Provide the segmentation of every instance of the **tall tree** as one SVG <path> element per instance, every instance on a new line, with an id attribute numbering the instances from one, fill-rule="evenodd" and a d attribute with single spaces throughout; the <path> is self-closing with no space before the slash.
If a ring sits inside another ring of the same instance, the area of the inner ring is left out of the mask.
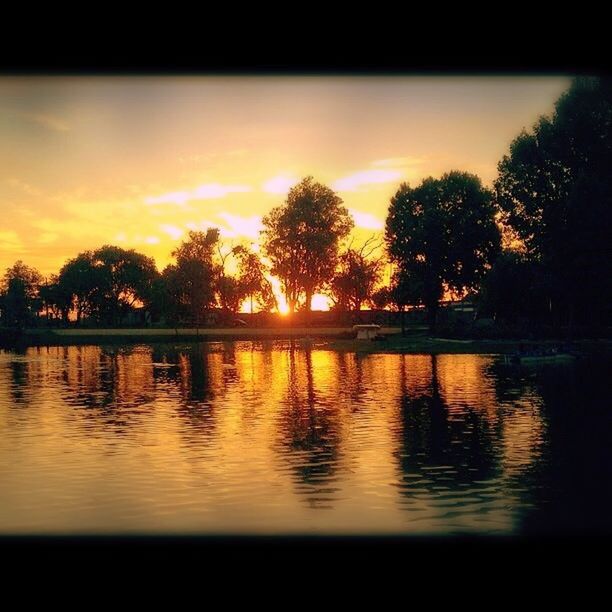
<path id="1" fill-rule="evenodd" d="M 215 288 L 220 274 L 219 265 L 215 261 L 215 250 L 219 240 L 219 229 L 210 227 L 206 232 L 196 231 L 189 232 L 188 237 L 172 254 L 176 259 L 176 264 L 167 267 L 164 273 L 174 305 L 173 310 L 177 313 L 186 314 L 199 326 L 205 311 L 215 305 Z"/>
<path id="2" fill-rule="evenodd" d="M 306 309 L 310 312 L 312 296 L 315 292 L 322 289 L 332 278 L 336 266 L 340 242 L 348 235 L 353 226 L 353 221 L 339 196 L 329 188 L 317 182 L 311 177 L 307 177 L 290 190 L 285 203 L 275 208 L 263 218 L 263 251 L 272 263 L 271 273 L 279 278 L 289 309 L 293 314 L 303 295 Z"/>
<path id="3" fill-rule="evenodd" d="M 553 320 L 571 322 L 574 311 L 581 311 L 583 320 L 604 322 L 612 300 L 610 235 L 612 226 L 612 79 L 578 78 L 558 101 L 551 117 L 541 117 L 530 132 L 523 131 L 511 144 L 509 154 L 502 159 L 498 167 L 499 174 L 495 183 L 496 199 L 504 215 L 504 220 L 518 235 L 523 242 L 529 258 L 543 266 L 549 279 L 549 291 Z"/>
<path id="4" fill-rule="evenodd" d="M 427 178 L 417 188 L 412 188 L 406 183 L 402 184 L 391 200 L 385 230 L 385 238 L 389 255 L 395 264 L 403 281 L 411 283 L 414 287 L 407 293 L 415 293 L 428 310 L 428 321 L 431 327 L 435 326 L 437 311 L 445 289 L 462 292 L 476 287 L 500 249 L 500 233 L 494 219 L 495 210 L 492 201 L 492 194 L 483 187 L 478 176 L 453 170 L 439 179 Z"/>

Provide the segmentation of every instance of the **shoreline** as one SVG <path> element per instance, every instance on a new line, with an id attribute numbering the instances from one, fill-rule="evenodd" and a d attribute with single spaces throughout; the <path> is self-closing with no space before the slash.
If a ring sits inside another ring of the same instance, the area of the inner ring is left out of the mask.
<path id="1" fill-rule="evenodd" d="M 351 327 L 313 327 L 277 328 L 244 328 L 160 329 L 143 328 L 121 329 L 31 329 L 24 332 L 17 341 L 4 344 L 3 348 L 80 345 L 104 345 L 125 344 L 217 342 L 244 341 L 296 341 L 299 348 L 311 348 L 363 354 L 390 353 L 419 354 L 511 354 L 517 351 L 520 344 L 527 346 L 554 346 L 567 341 L 563 339 L 457 339 L 429 336 L 423 327 L 408 329 L 406 337 L 401 335 L 401 328 L 381 327 L 381 333 L 387 337 L 383 341 L 356 340 Z M 577 339 L 571 342 L 580 351 L 597 354 L 612 354 L 612 339 Z"/>

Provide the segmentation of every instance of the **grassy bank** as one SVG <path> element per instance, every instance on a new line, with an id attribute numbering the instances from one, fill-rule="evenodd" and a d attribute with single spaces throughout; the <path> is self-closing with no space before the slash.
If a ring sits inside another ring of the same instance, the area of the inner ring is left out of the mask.
<path id="1" fill-rule="evenodd" d="M 389 353 L 412 354 L 511 354 L 518 351 L 521 344 L 523 348 L 534 347 L 553 347 L 563 343 L 563 340 L 545 340 L 539 341 L 517 340 L 458 340 L 432 337 L 425 334 L 419 335 L 415 334 L 404 337 L 400 335 L 391 336 L 382 341 L 359 341 L 352 339 L 337 339 L 321 343 L 318 347 L 338 351 L 354 352 L 362 354 Z M 604 339 L 600 340 L 592 340 L 579 340 L 573 343 L 573 348 L 579 352 L 591 354 L 612 355 L 612 341 Z"/>
<path id="2" fill-rule="evenodd" d="M 144 328 L 124 329 L 36 329 L 26 330 L 19 340 L 26 345 L 35 345 L 110 344 L 128 344 L 148 342 L 170 342 L 175 341 L 184 342 L 236 340 L 279 340 L 305 338 L 316 339 L 349 339 L 353 334 L 351 327 L 278 327 L 274 328 L 247 328 L 159 329 Z M 382 328 L 382 334 L 394 335 L 400 332 L 400 328 Z"/>
<path id="3" fill-rule="evenodd" d="M 562 339 L 531 340 L 517 339 L 472 339 L 456 339 L 432 337 L 424 327 L 413 327 L 408 329 L 406 335 L 402 337 L 400 328 L 381 328 L 386 339 L 377 341 L 356 340 L 351 327 L 307 327 L 277 328 L 219 328 L 191 329 L 154 329 L 146 328 L 124 329 L 31 329 L 21 334 L 16 343 L 21 346 L 55 346 L 97 344 L 131 344 L 180 342 L 227 341 L 237 340 L 248 341 L 296 340 L 299 346 L 327 350 L 353 352 L 361 354 L 388 353 L 423 354 L 510 354 L 516 352 L 521 344 L 525 347 L 534 346 L 553 346 L 563 343 Z M 612 341 L 607 339 L 583 340 L 572 342 L 576 350 L 586 353 L 612 355 Z"/>

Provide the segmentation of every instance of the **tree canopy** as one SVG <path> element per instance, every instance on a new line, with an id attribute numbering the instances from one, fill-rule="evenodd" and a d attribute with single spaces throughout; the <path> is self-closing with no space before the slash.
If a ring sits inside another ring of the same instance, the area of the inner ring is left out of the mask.
<path id="1" fill-rule="evenodd" d="M 171 253 L 176 259 L 176 264 L 170 265 L 163 272 L 170 302 L 175 316 L 188 315 L 197 325 L 201 322 L 204 312 L 215 305 L 216 297 L 215 292 L 217 279 L 220 275 L 220 266 L 215 260 L 215 250 L 219 241 L 219 230 L 215 228 L 209 228 L 206 232 L 196 231 L 190 231 L 187 238 Z"/>
<path id="2" fill-rule="evenodd" d="M 153 283 L 158 274 L 153 259 L 137 252 L 133 249 L 127 250 L 113 245 L 105 245 L 96 250 L 80 253 L 77 257 L 68 261 L 61 269 L 58 280 L 58 292 L 74 305 L 78 321 L 85 314 L 99 321 L 113 324 L 120 323 L 126 312 L 138 302 L 145 304 L 150 301 Z"/>
<path id="3" fill-rule="evenodd" d="M 475 288 L 500 249 L 500 233 L 494 219 L 495 212 L 490 191 L 484 188 L 477 176 L 465 172 L 451 171 L 439 179 L 427 178 L 416 188 L 412 188 L 406 183 L 402 184 L 391 200 L 385 230 L 385 238 L 390 258 L 396 265 L 403 283 L 409 282 L 413 289 L 407 293 L 415 294 L 427 308 L 431 325 L 435 324 L 436 312 L 445 288 L 458 292 Z"/>
<path id="4" fill-rule="evenodd" d="M 336 267 L 340 243 L 350 232 L 354 223 L 341 199 L 333 190 L 317 182 L 311 177 L 307 177 L 290 190 L 285 203 L 275 208 L 263 218 L 263 251 L 272 263 L 271 273 L 279 278 L 290 310 L 293 313 L 303 297 L 306 309 L 310 310 L 312 297 L 315 292 L 323 289 L 333 276 Z"/>
<path id="5" fill-rule="evenodd" d="M 373 252 L 382 245 L 370 237 L 359 249 L 350 247 L 338 256 L 337 270 L 331 281 L 331 295 L 338 309 L 359 311 L 364 304 L 369 302 L 380 277 L 381 263 L 381 258 L 371 258 Z"/>
<path id="6" fill-rule="evenodd" d="M 0 288 L 0 306 L 5 322 L 10 326 L 23 328 L 38 311 L 40 305 L 39 296 L 39 288 L 43 278 L 37 270 L 28 266 L 20 260 L 5 271 Z"/>
<path id="7" fill-rule="evenodd" d="M 503 214 L 503 219 L 521 239 L 530 258 L 543 266 L 549 279 L 549 295 L 557 321 L 563 316 L 571 320 L 573 311 L 583 310 L 587 319 L 602 317 L 611 302 L 610 259 L 610 241 L 612 210 L 612 79 L 580 78 L 574 81 L 570 90 L 560 97 L 551 117 L 541 117 L 530 132 L 524 131 L 511 143 L 509 152 L 498 165 L 499 174 L 495 183 L 496 199 Z M 581 302 L 590 306 L 582 309 L 576 308 Z"/>

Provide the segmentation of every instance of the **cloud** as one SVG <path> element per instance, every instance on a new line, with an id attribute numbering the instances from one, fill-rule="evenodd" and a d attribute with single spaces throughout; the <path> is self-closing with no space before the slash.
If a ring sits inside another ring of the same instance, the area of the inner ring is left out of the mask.
<path id="1" fill-rule="evenodd" d="M 292 187 L 298 183 L 298 178 L 282 175 L 278 175 L 263 183 L 263 190 L 268 193 L 286 195 Z"/>
<path id="2" fill-rule="evenodd" d="M 355 173 L 341 178 L 335 181 L 331 186 L 338 191 L 357 191 L 360 186 L 370 184 L 393 182 L 399 180 L 404 174 L 398 170 L 381 170 L 375 169 L 360 171 Z"/>
<path id="3" fill-rule="evenodd" d="M 189 191 L 181 191 L 171 192 L 155 196 L 148 196 L 144 198 L 144 202 L 149 205 L 168 204 L 173 204 L 183 206 L 190 200 L 197 200 L 223 198 L 231 193 L 242 193 L 252 191 L 251 187 L 246 185 L 223 185 L 219 183 L 203 184 Z"/>
<path id="4" fill-rule="evenodd" d="M 167 234 L 175 240 L 179 238 L 185 233 L 184 230 L 174 225 L 166 224 L 161 224 L 159 227 L 161 231 Z"/>
<path id="5" fill-rule="evenodd" d="M 35 123 L 49 130 L 57 132 L 65 132 L 70 131 L 70 125 L 63 119 L 53 115 L 41 113 L 21 113 L 21 116 L 27 120 Z"/>
<path id="6" fill-rule="evenodd" d="M 14 188 L 22 191 L 27 194 L 31 196 L 38 196 L 42 195 L 42 191 L 17 178 L 11 178 L 6 181 L 10 186 Z"/>
<path id="7" fill-rule="evenodd" d="M 255 240 L 259 238 L 259 232 L 263 230 L 262 217 L 257 215 L 246 217 L 235 215 L 226 212 L 222 212 L 217 215 L 225 221 L 230 230 L 221 227 L 221 233 L 226 237 L 234 237 L 243 236 L 251 238 Z"/>
<path id="8" fill-rule="evenodd" d="M 21 251 L 23 247 L 23 243 L 15 231 L 10 230 L 8 231 L 0 231 L 0 250 L 9 252 L 12 251 Z"/>
<path id="9" fill-rule="evenodd" d="M 384 230 L 384 222 L 370 213 L 366 213 L 358 211 L 354 209 L 349 209 L 350 214 L 353 216 L 355 223 L 356 227 L 367 229 L 376 230 Z"/>
<path id="10" fill-rule="evenodd" d="M 211 228 L 218 228 L 219 225 L 207 220 L 203 220 L 199 222 L 187 222 L 185 225 L 187 229 L 194 231 L 205 231 Z"/>
<path id="11" fill-rule="evenodd" d="M 390 167 L 394 168 L 418 165 L 423 163 L 427 160 L 425 158 L 413 157 L 406 156 L 408 157 L 400 157 L 390 158 L 373 161 L 371 165 L 378 167 Z"/>
<path id="12" fill-rule="evenodd" d="M 55 242 L 58 238 L 59 237 L 57 233 L 47 232 L 43 232 L 38 238 L 38 242 L 42 244 L 49 244 Z"/>
<path id="13" fill-rule="evenodd" d="M 217 216 L 223 220 L 223 223 L 208 221 L 210 220 L 193 221 L 186 223 L 185 227 L 190 230 L 197 231 L 205 231 L 210 228 L 218 228 L 222 238 L 236 238 L 243 237 L 255 240 L 259 239 L 259 233 L 263 228 L 262 222 L 262 217 L 257 215 L 249 216 L 242 216 L 220 211 Z"/>

